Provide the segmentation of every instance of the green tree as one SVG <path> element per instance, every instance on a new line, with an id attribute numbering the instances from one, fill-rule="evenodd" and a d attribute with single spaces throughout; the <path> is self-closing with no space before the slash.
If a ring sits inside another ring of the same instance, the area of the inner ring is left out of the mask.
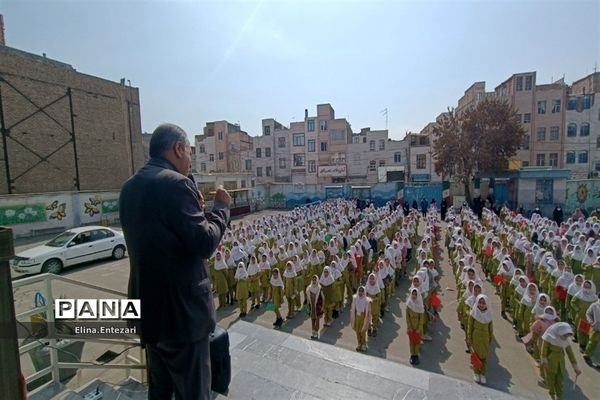
<path id="1" fill-rule="evenodd" d="M 435 170 L 440 175 L 454 178 L 464 184 L 466 200 L 471 203 L 472 198 L 470 188 L 471 183 L 476 173 L 497 173 L 507 169 L 509 158 L 515 155 L 517 150 L 522 143 L 525 132 L 518 117 L 516 110 L 504 100 L 493 98 L 487 98 L 476 106 L 468 109 L 459 115 L 454 109 L 450 109 L 438 122 L 433 131 L 434 139 L 433 154 L 436 159 Z"/>

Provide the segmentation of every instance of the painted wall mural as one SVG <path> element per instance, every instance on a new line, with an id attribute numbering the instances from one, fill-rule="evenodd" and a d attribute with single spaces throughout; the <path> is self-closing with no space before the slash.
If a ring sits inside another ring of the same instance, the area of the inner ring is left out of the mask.
<path id="1" fill-rule="evenodd" d="M 102 200 L 102 212 L 105 213 L 110 213 L 119 212 L 119 199 L 117 198 L 113 198 L 115 199 L 110 199 Z"/>
<path id="2" fill-rule="evenodd" d="M 565 210 L 568 212 L 572 212 L 577 208 L 584 207 L 589 210 L 600 207 L 600 179 L 595 179 L 593 180 L 579 180 L 567 181 Z"/>
<path id="3" fill-rule="evenodd" d="M 47 220 L 46 212 L 46 208 L 44 204 L 32 204 L 28 205 L 17 205 L 4 207 L 0 207 L 0 225 L 14 225 L 19 224 L 41 222 Z"/>
<path id="4" fill-rule="evenodd" d="M 56 219 L 54 220 L 62 221 L 67 216 L 66 211 L 66 203 L 60 203 L 59 200 L 55 200 L 46 206 L 46 210 L 48 211 L 48 219 L 51 220 Z"/>

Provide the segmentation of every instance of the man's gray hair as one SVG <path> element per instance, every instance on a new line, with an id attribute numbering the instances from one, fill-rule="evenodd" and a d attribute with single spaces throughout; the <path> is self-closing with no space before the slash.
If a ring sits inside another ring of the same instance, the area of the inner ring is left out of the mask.
<path id="1" fill-rule="evenodd" d="M 165 123 L 158 126 L 154 131 L 151 138 L 149 148 L 149 153 L 150 157 L 161 157 L 178 142 L 183 142 L 186 144 L 190 144 L 186 132 L 181 127 L 169 123 Z"/>

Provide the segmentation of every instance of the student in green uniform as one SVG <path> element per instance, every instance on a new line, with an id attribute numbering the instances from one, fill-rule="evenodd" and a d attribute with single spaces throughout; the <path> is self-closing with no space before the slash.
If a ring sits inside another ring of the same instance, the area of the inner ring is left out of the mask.
<path id="1" fill-rule="evenodd" d="M 376 336 L 378 328 L 380 323 L 381 301 L 382 292 L 378 282 L 377 276 L 372 272 L 368 277 L 367 282 L 365 286 L 367 296 L 371 299 L 371 307 L 373 316 L 372 319 L 370 330 L 372 336 Z"/>
<path id="2" fill-rule="evenodd" d="M 250 262 L 247 268 L 248 278 L 248 287 L 252 301 L 250 309 L 252 310 L 260 307 L 260 272 L 256 257 L 253 254 L 250 259 Z"/>
<path id="3" fill-rule="evenodd" d="M 352 329 L 356 332 L 358 345 L 356 349 L 359 352 L 367 350 L 367 332 L 371 323 L 372 312 L 371 307 L 371 300 L 366 295 L 365 288 L 364 286 L 360 286 L 357 292 L 353 297 L 350 316 Z"/>
<path id="4" fill-rule="evenodd" d="M 420 363 L 419 357 L 420 353 L 421 342 L 420 338 L 423 334 L 423 327 L 426 319 L 424 303 L 421 294 L 417 288 L 412 288 L 409 293 L 409 297 L 407 301 L 406 317 L 407 323 L 407 332 L 409 335 L 410 355 L 411 353 L 410 364 L 417 365 Z M 418 335 L 411 336 L 411 332 L 416 332 Z"/>
<path id="5" fill-rule="evenodd" d="M 567 291 L 566 308 L 566 318 L 562 318 L 567 322 L 574 324 L 575 319 L 576 317 L 575 312 L 572 307 L 572 300 L 575 295 L 581 290 L 584 280 L 583 274 L 576 274 L 572 282 L 569 286 Z"/>
<path id="6" fill-rule="evenodd" d="M 581 374 L 581 370 L 578 367 L 570 344 L 573 333 L 571 326 L 565 322 L 559 322 L 550 326 L 542 336 L 541 357 L 541 361 L 549 393 L 552 399 L 560 399 L 562 396 L 563 383 L 566 370 L 565 365 L 565 351 L 569 359 L 577 376 Z"/>
<path id="7" fill-rule="evenodd" d="M 576 294 L 571 301 L 571 305 L 574 312 L 575 319 L 574 320 L 575 326 L 577 330 L 577 338 L 581 351 L 584 352 L 588 343 L 589 335 L 589 329 L 582 329 L 582 325 L 587 325 L 587 319 L 586 314 L 587 310 L 597 299 L 596 287 L 591 280 L 585 280 L 580 291 Z"/>
<path id="8" fill-rule="evenodd" d="M 228 273 L 228 267 L 223 257 L 222 253 L 219 250 L 215 255 L 215 284 L 218 297 L 219 303 L 218 309 L 221 309 L 227 305 L 228 285 L 227 275 Z"/>
<path id="9" fill-rule="evenodd" d="M 522 297 L 520 304 L 520 311 L 519 318 L 521 325 L 518 330 L 519 333 L 519 337 L 523 337 L 529 331 L 533 318 L 532 311 L 537 299 L 539 293 L 537 285 L 534 283 L 529 283 Z"/>
<path id="10" fill-rule="evenodd" d="M 317 275 L 313 275 L 311 279 L 311 283 L 307 289 L 307 299 L 310 309 L 310 316 L 312 324 L 312 330 L 311 339 L 318 339 L 319 335 L 320 325 L 320 321 L 323 315 L 324 296 L 319 283 L 319 279 Z"/>
<path id="11" fill-rule="evenodd" d="M 294 269 L 294 265 L 292 261 L 287 261 L 285 270 L 283 274 L 284 287 L 284 293 L 288 306 L 288 313 L 286 318 L 289 319 L 293 318 L 296 308 L 296 291 L 295 287 L 296 273 Z"/>
<path id="12" fill-rule="evenodd" d="M 247 314 L 247 302 L 249 295 L 249 288 L 248 275 L 245 266 L 243 262 L 239 262 L 234 278 L 236 282 L 236 297 L 238 305 L 240 312 L 240 317 L 245 317 Z"/>
<path id="13" fill-rule="evenodd" d="M 600 292 L 597 299 L 592 305 L 590 305 L 586 312 L 587 320 L 591 326 L 590 332 L 590 336 L 585 350 L 584 357 L 587 363 L 594 367 L 598 368 L 597 364 L 593 363 L 591 358 L 593 356 L 597 346 L 600 342 Z"/>
<path id="14" fill-rule="evenodd" d="M 487 361 L 490 345 L 493 338 L 492 314 L 490 309 L 488 297 L 482 294 L 477 297 L 475 305 L 471 311 L 469 318 L 467 332 L 468 330 L 468 344 L 471 349 L 478 357 L 482 364 L 481 368 L 474 367 L 474 379 L 476 383 L 486 384 L 486 371 Z"/>
<path id="15" fill-rule="evenodd" d="M 268 301 L 270 297 L 270 288 L 271 266 L 269 262 L 267 254 L 261 254 L 261 260 L 259 264 L 259 276 L 260 286 L 262 294 L 262 302 L 264 303 Z"/>
<path id="16" fill-rule="evenodd" d="M 280 328 L 283 322 L 283 318 L 282 317 L 279 309 L 283 301 L 284 283 L 282 279 L 278 268 L 275 268 L 272 270 L 270 282 L 271 286 L 271 298 L 276 316 L 276 320 L 273 324 L 276 328 Z"/>
<path id="17" fill-rule="evenodd" d="M 324 297 L 324 326 L 327 327 L 331 326 L 332 316 L 333 310 L 335 303 L 334 283 L 334 279 L 330 270 L 329 265 L 323 268 L 323 272 L 320 278 L 319 282 L 321 286 Z"/>

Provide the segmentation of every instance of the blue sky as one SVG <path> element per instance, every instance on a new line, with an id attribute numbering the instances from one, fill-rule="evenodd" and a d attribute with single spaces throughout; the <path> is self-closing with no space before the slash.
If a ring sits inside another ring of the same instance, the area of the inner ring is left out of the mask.
<path id="1" fill-rule="evenodd" d="M 488 92 L 515 72 L 538 70 L 538 85 L 565 76 L 567 84 L 593 71 L 595 63 L 600 63 L 600 1 L 341 1 L 47 1 L 3 0 L 0 11 L 4 15 L 7 45 L 69 63 L 79 71 L 117 81 L 124 76 L 140 89 L 143 130 L 151 132 L 157 124 L 167 121 L 179 124 L 191 135 L 200 133 L 206 122 L 225 119 L 239 124 L 252 135 L 260 134 L 260 119 L 272 117 L 285 124 L 302 119 L 306 107 L 313 116 L 318 103 L 332 103 L 338 117 L 348 117 L 355 133 L 363 127 L 385 129 L 384 107 L 389 110 L 390 137 L 401 139 L 407 131 L 418 131 L 449 106 L 454 106 L 466 88 L 476 81 L 485 80 Z"/>

